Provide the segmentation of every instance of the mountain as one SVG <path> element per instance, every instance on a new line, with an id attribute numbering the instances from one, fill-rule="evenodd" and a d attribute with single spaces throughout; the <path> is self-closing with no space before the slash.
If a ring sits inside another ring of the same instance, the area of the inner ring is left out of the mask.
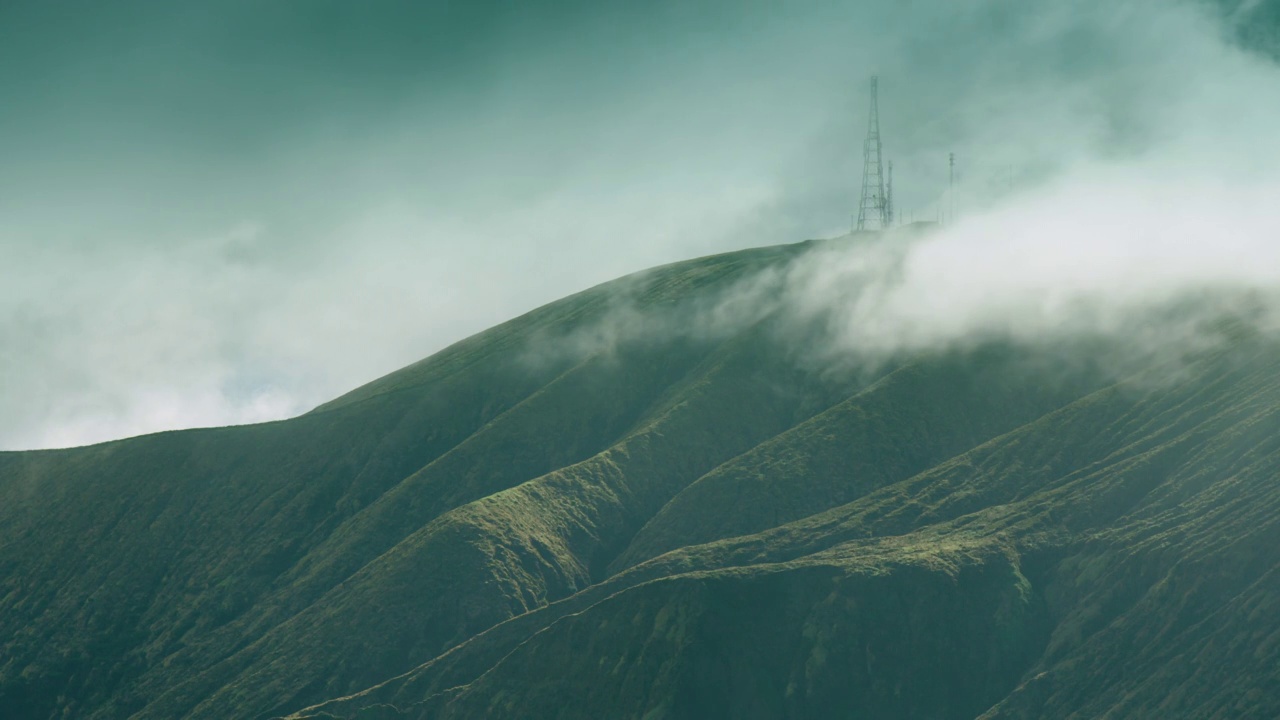
<path id="1" fill-rule="evenodd" d="M 1276 717 L 1280 707 L 1280 344 L 1243 321 L 1222 318 L 1213 327 L 1217 341 L 1139 368 L 1107 361 L 1119 339 L 1020 341 L 996 338 L 845 363 L 818 352 L 822 323 L 802 328 L 778 312 L 729 316 L 719 311 L 755 278 L 781 273 L 832 242 L 740 251 L 666 266 L 582 292 L 493 328 L 294 419 L 252 426 L 169 432 L 77 449 L 0 454 L 0 716 L 16 718 L 809 718 Z"/>

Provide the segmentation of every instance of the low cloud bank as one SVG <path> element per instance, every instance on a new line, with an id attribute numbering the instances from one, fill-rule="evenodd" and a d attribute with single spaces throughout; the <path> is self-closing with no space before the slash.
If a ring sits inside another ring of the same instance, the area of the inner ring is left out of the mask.
<path id="1" fill-rule="evenodd" d="M 1105 334 L 1158 356 L 1161 348 L 1214 342 L 1212 318 L 1232 314 L 1270 332 L 1280 278 L 1280 65 L 1236 40 L 1260 4 L 1151 0 L 858 2 L 787 8 L 726 4 L 724 14 L 646 13 L 641 26 L 604 15 L 562 37 L 539 37 L 486 59 L 469 83 L 424 83 L 391 103 L 354 107 L 343 97 L 283 124 L 271 113 L 260 151 L 173 145 L 200 127 L 176 118 L 172 133 L 152 133 L 135 145 L 112 134 L 137 122 L 89 128 L 76 145 L 52 133 L 45 148 L 26 143 L 0 173 L 22 202 L 0 211 L 0 449 L 66 446 L 173 428 L 286 418 L 536 305 L 633 270 L 704 253 L 842 234 L 858 193 L 866 75 L 880 73 L 886 150 L 896 161 L 899 207 L 912 218 L 947 218 L 933 233 L 827 245 L 703 303 L 675 322 L 628 306 L 567 342 L 581 352 L 656 334 L 725 332 L 765 317 L 793 318 L 795 327 L 822 328 L 810 359 L 837 364 L 1002 338 L 1034 340 Z M 88 105 L 40 126 L 76 125 L 103 99 L 71 76 L 65 103 Z M 960 157 L 960 183 L 947 190 L 946 156 Z M 163 62 L 111 76 L 142 93 L 139 73 Z M 109 163 L 89 163 L 100 137 L 112 141 Z"/>
<path id="2" fill-rule="evenodd" d="M 1234 42 L 1227 27 L 1201 3 L 1139 1 L 1101 4 L 1087 2 L 1010 14 L 1023 34 L 998 41 L 981 62 L 962 63 L 964 71 L 994 74 L 998 82 L 958 105 L 957 121 L 971 128 L 958 187 L 942 192 L 923 215 L 947 220 L 922 232 L 903 231 L 825 243 L 787 266 L 747 280 L 718 299 L 665 319 L 638 321 L 633 310 L 617 312 L 608 332 L 587 331 L 578 344 L 671 333 L 714 335 L 771 317 L 822 332 L 802 338 L 811 359 L 833 364 L 866 363 L 903 353 L 951 349 L 993 340 L 1060 343 L 1093 338 L 1127 349 L 1126 367 L 1206 349 L 1224 341 L 1224 321 L 1243 322 L 1262 333 L 1275 333 L 1280 325 L 1280 138 L 1280 65 Z M 1000 13 L 996 4 L 953 11 L 957 28 Z M 1047 56 L 1064 51 L 1080 53 L 1061 66 Z M 1076 49 L 1061 44 L 1072 35 L 1085 38 Z M 1027 165 L 1013 165 L 1020 152 Z"/>

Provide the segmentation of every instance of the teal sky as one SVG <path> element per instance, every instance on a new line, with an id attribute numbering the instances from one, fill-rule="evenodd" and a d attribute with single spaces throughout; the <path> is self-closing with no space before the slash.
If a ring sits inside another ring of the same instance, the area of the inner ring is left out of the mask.
<path id="1" fill-rule="evenodd" d="M 1171 32 L 1231 45 L 1244 36 L 1262 59 L 1276 28 L 1277 3 L 1107 2 L 890 2 L 338 2 L 9 2 L 0 3 L 0 448 L 66 445 L 173 427 L 249 421 L 290 415 L 531 307 L 629 271 L 708 252 L 841 234 L 855 209 L 868 75 L 880 73 L 886 152 L 896 160 L 900 208 L 921 218 L 935 214 L 945 183 L 947 152 L 959 153 L 968 190 L 986 203 L 1035 185 L 1083 159 L 1139 157 L 1165 136 L 1198 126 L 1200 115 L 1168 116 L 1188 96 L 1187 77 L 1211 73 L 1168 47 Z"/>

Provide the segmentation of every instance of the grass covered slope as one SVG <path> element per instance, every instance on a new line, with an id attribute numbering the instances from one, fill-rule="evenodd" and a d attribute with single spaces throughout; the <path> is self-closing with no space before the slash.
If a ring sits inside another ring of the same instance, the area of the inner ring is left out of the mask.
<path id="1" fill-rule="evenodd" d="M 1280 666 L 1273 662 L 1280 634 L 1265 612 L 1275 606 L 1280 524 L 1280 439 L 1280 354 L 1268 344 L 1202 360 L 1174 386 L 1139 378 L 1105 387 L 909 478 L 886 485 L 850 503 L 759 533 L 678 549 L 618 574 L 577 596 L 499 625 L 415 671 L 364 692 L 308 711 L 316 716 L 433 718 L 510 716 L 593 717 L 616 712 L 625 717 L 822 717 L 862 714 L 879 717 L 1268 717 L 1280 698 Z"/>
<path id="2" fill-rule="evenodd" d="M 580 538 L 579 512 L 609 512 L 607 499 L 561 506 L 565 541 L 581 558 L 532 538 L 532 554 L 491 558 L 499 567 L 512 568 L 514 583 L 495 584 L 481 559 L 492 557 L 484 529 L 493 522 L 494 501 L 471 505 L 541 477 L 539 487 L 594 486 L 595 472 L 613 472 L 616 492 L 660 505 L 673 489 L 649 489 L 646 463 L 660 465 L 661 488 L 679 488 L 679 481 L 830 401 L 825 382 L 784 368 L 792 382 L 773 393 L 744 396 L 740 423 L 705 437 L 693 456 L 663 459 L 664 442 L 694 439 L 678 427 L 700 425 L 687 417 L 707 388 L 724 396 L 770 366 L 755 367 L 751 338 L 677 339 L 658 344 L 595 344 L 574 340 L 574 332 L 599 325 L 620 303 L 656 313 L 792 257 L 795 247 L 729 254 L 661 268 L 571 297 L 481 334 L 295 420 L 258 426 L 168 433 L 73 450 L 0 455 L 0 706 L 20 717 L 227 714 L 270 712 L 352 689 L 406 669 L 493 623 L 572 590 L 624 540 L 607 538 L 602 549 Z M 420 592 L 432 593 L 420 638 L 394 630 L 386 637 L 351 630 L 395 627 L 393 610 L 417 617 L 424 603 Z M 332 641 L 345 653 L 298 655 L 298 649 Z M 418 552 L 432 557 L 437 573 L 425 578 L 412 561 Z M 745 365 L 745 373 L 721 385 L 715 378 Z M 608 518 L 599 520 L 610 533 L 626 533 Z M 545 588 L 524 582 L 537 575 Z"/>
<path id="3" fill-rule="evenodd" d="M 808 249 L 803 245 L 739 252 L 667 266 L 575 295 L 487 331 L 289 422 L 170 433 L 66 451 L 0 454 L 0 707 L 13 717 L 198 718 L 298 716 L 356 718 L 582 717 L 1013 717 L 1240 715 L 1276 707 L 1276 634 L 1264 620 L 1277 605 L 1280 527 L 1280 347 L 1243 331 L 1225 349 L 1135 376 L 1117 375 L 1071 345 L 988 343 L 899 357 L 840 373 L 813 363 L 801 333 L 770 313 L 729 319 L 718 311 L 744 281 L 781 269 Z"/>

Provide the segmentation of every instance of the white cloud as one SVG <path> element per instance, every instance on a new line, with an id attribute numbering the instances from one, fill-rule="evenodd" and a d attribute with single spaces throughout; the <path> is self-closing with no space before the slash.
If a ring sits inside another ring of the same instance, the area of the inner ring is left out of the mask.
<path id="1" fill-rule="evenodd" d="M 76 444 L 160 429 L 257 421 L 292 415 L 508 317 L 628 271 L 745 244 L 771 244 L 844 231 L 858 187 L 865 75 L 881 72 L 886 141 L 897 164 L 901 207 L 921 218 L 954 201 L 963 219 L 914 242 L 814 255 L 701 310 L 700 332 L 782 311 L 829 321 L 834 348 L 878 353 L 950 344 L 993 333 L 1023 336 L 1098 330 L 1132 332 L 1134 314 L 1201 287 L 1272 292 L 1280 264 L 1276 206 L 1280 208 L 1280 74 L 1274 64 L 1235 48 L 1200 4 L 1146 0 L 1013 3 L 883 2 L 768 11 L 722 35 L 682 36 L 680 48 L 629 49 L 623 73 L 590 66 L 591 57 L 535 57 L 495 70 L 500 78 L 469 104 L 442 106 L 431 92 L 347 133 L 303 131 L 254 163 L 223 166 L 207 178 L 194 166 L 175 183 L 153 168 L 115 177 L 68 177 L 67 186 L 92 185 L 0 218 L 0 449 Z M 621 309 L 612 326 L 586 332 L 583 348 L 671 328 Z M 963 184 L 954 198 L 944 197 L 947 152 L 960 153 Z M 152 198 L 133 208 L 115 199 Z"/>

